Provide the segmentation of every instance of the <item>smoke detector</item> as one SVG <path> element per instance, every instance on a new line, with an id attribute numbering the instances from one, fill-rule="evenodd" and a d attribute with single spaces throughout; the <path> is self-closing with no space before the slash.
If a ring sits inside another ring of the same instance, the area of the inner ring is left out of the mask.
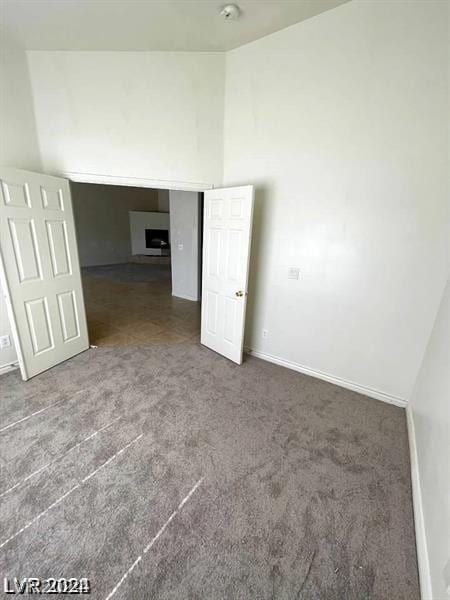
<path id="1" fill-rule="evenodd" d="M 237 5 L 233 4 L 226 4 L 221 10 L 220 15 L 224 17 L 227 20 L 235 20 L 239 18 L 240 14 L 240 9 Z"/>

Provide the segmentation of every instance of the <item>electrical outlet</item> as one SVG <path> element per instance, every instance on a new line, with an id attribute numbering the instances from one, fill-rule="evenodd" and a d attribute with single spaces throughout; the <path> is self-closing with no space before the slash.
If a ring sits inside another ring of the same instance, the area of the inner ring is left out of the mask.
<path id="1" fill-rule="evenodd" d="M 298 280 L 299 278 L 300 273 L 300 269 L 296 267 L 290 267 L 288 270 L 288 279 Z"/>
<path id="2" fill-rule="evenodd" d="M 0 337 L 0 349 L 2 349 L 7 348 L 11 346 L 11 342 L 10 337 L 9 335 L 5 335 Z"/>
<path id="3" fill-rule="evenodd" d="M 268 337 L 268 333 L 269 333 L 267 329 L 263 329 L 262 331 L 262 335 L 263 339 L 267 339 Z"/>

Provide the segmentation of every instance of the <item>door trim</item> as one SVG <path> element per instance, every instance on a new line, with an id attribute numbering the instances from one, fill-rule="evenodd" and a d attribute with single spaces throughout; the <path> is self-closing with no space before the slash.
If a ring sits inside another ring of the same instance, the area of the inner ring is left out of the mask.
<path id="1" fill-rule="evenodd" d="M 412 487 L 413 506 L 417 556 L 421 596 L 425 599 L 432 598 L 432 587 L 430 569 L 430 565 L 426 532 L 419 464 L 415 430 L 414 413 L 409 403 L 406 408 L 406 417 L 408 433 L 410 457 L 410 467 Z"/>
<path id="2" fill-rule="evenodd" d="M 137 187 L 157 189 L 164 189 L 186 191 L 196 191 L 200 192 L 214 188 L 213 184 L 198 182 L 190 182 L 163 180 L 111 175 L 65 171 L 58 175 L 76 183 L 87 183 L 109 185 Z"/>

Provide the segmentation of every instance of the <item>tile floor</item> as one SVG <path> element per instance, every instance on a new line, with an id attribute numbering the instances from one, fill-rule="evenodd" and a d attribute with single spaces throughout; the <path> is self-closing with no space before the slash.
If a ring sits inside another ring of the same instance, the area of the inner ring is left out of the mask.
<path id="1" fill-rule="evenodd" d="M 120 280 L 120 268 L 119 264 L 114 277 L 108 278 L 107 269 L 101 277 L 96 276 L 83 269 L 83 284 L 88 324 L 90 343 L 97 346 L 132 346 L 146 344 L 174 344 L 200 340 L 200 303 L 174 297 L 171 293 L 171 281 L 168 277 L 155 281 L 134 281 Z M 146 265 L 145 269 L 151 269 L 151 265 Z M 127 267 L 123 265 L 124 274 Z"/>

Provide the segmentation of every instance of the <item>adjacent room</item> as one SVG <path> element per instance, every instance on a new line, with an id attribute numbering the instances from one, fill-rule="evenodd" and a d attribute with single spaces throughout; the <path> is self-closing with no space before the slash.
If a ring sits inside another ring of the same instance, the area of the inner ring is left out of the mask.
<path id="1" fill-rule="evenodd" d="M 142 343 L 165 343 L 172 344 L 199 339 L 200 328 L 201 216 L 202 201 L 201 194 L 195 192 L 71 182 L 70 188 L 72 200 L 90 344 L 96 346 L 133 346 Z"/>
<path id="2" fill-rule="evenodd" d="M 5 595 L 36 593 L 84 594 L 95 600 L 443 600 L 450 599 L 450 435 L 449 2 L 445 0 L 239 0 L 230 4 L 207 0 L 0 0 L 0 577 Z"/>

